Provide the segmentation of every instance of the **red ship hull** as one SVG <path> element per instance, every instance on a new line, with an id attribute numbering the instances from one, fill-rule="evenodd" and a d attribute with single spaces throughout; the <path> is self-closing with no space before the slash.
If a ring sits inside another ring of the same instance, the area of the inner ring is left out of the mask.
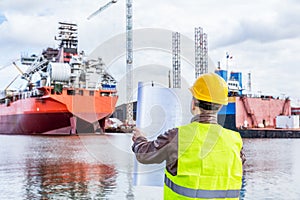
<path id="1" fill-rule="evenodd" d="M 39 134 L 53 130 L 54 130 L 70 126 L 70 117 L 72 117 L 72 113 L 45 113 L 41 114 L 24 114 L 0 116 L 0 133 L 5 134 Z M 54 123 L 49 123 L 49 122 L 53 122 Z"/>
<path id="2" fill-rule="evenodd" d="M 51 87 L 45 87 L 40 89 L 44 92 L 44 96 L 37 97 L 21 98 L 21 96 L 15 96 L 13 101 L 8 104 L 0 104 L 0 133 L 5 134 L 50 134 L 54 133 L 65 134 L 69 134 L 72 132 L 93 132 L 95 125 L 99 123 L 103 120 L 114 112 L 116 103 L 118 98 L 115 94 L 116 91 L 107 91 L 95 90 L 92 94 L 87 90 L 83 90 L 82 94 L 78 95 L 68 95 L 66 88 L 59 94 L 53 92 Z M 64 130 L 64 132 L 57 132 L 58 129 Z"/>

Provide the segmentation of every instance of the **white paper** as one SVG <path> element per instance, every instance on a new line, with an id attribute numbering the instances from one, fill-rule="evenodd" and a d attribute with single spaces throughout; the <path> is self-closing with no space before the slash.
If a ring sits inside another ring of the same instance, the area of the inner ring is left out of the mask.
<path id="1" fill-rule="evenodd" d="M 190 112 L 190 103 L 192 97 L 188 89 L 171 88 L 165 88 L 149 84 L 144 84 L 140 82 L 138 88 L 137 111 L 137 118 L 136 122 L 138 129 L 139 127 L 149 140 L 154 140 L 159 135 L 172 128 L 189 123 L 192 116 Z M 135 173 L 134 179 L 135 185 L 156 186 L 163 186 L 165 163 L 144 165 L 139 163 L 135 160 Z"/>

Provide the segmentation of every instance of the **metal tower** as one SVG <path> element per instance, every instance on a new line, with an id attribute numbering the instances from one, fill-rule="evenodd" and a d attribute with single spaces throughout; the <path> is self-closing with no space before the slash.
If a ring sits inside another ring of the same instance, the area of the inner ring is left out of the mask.
<path id="1" fill-rule="evenodd" d="M 131 97 L 132 97 L 133 87 L 132 88 L 133 82 L 132 72 L 133 56 L 133 42 L 132 23 L 132 0 L 126 0 L 126 98 L 127 102 L 126 111 L 126 117 L 128 124 L 133 124 L 133 105 Z"/>
<path id="2" fill-rule="evenodd" d="M 180 51 L 180 33 L 178 32 L 173 32 L 172 35 L 172 53 L 173 71 L 173 88 L 181 88 L 181 68 Z"/>
<path id="3" fill-rule="evenodd" d="M 205 33 L 203 33 L 203 47 L 202 51 L 203 61 L 203 73 L 208 73 L 208 43 L 207 34 Z"/>
<path id="4" fill-rule="evenodd" d="M 197 79 L 200 75 L 208 72 L 208 49 L 207 34 L 205 33 L 203 33 L 203 29 L 200 27 L 196 27 L 195 30 L 195 78 Z"/>

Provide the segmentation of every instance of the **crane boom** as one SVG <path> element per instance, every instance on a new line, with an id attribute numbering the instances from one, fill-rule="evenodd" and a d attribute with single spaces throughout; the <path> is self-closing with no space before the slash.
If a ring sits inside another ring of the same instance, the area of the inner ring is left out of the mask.
<path id="1" fill-rule="evenodd" d="M 25 74 L 24 73 L 17 65 L 14 61 L 13 64 L 21 75 Z"/>
<path id="2" fill-rule="evenodd" d="M 106 4 L 98 9 L 98 10 L 93 13 L 89 16 L 87 18 L 88 20 L 95 16 L 107 8 L 111 5 L 118 2 L 116 1 L 118 0 L 112 0 Z"/>
<path id="3" fill-rule="evenodd" d="M 20 75 L 21 74 L 17 74 L 17 76 L 15 76 L 15 78 L 5 87 L 4 91 L 6 92 L 11 85 L 15 82 Z"/>
<path id="4" fill-rule="evenodd" d="M 23 77 L 25 73 L 21 70 L 15 62 L 13 62 L 13 64 L 16 68 L 18 71 L 21 76 L 22 74 L 22 78 Z M 27 77 L 24 78 L 29 82 L 30 82 L 30 79 Z"/>

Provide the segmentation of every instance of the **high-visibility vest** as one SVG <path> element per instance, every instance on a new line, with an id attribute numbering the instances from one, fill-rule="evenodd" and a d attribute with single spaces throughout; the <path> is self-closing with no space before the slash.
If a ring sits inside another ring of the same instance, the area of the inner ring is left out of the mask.
<path id="1" fill-rule="evenodd" d="M 205 124 L 197 122 L 193 122 L 185 126 L 178 127 L 178 158 L 177 175 L 173 176 L 165 169 L 164 199 L 172 200 L 179 199 L 238 199 L 242 181 L 242 162 L 240 157 L 240 153 L 242 146 L 242 140 L 239 133 L 237 132 L 226 129 L 216 124 Z"/>

